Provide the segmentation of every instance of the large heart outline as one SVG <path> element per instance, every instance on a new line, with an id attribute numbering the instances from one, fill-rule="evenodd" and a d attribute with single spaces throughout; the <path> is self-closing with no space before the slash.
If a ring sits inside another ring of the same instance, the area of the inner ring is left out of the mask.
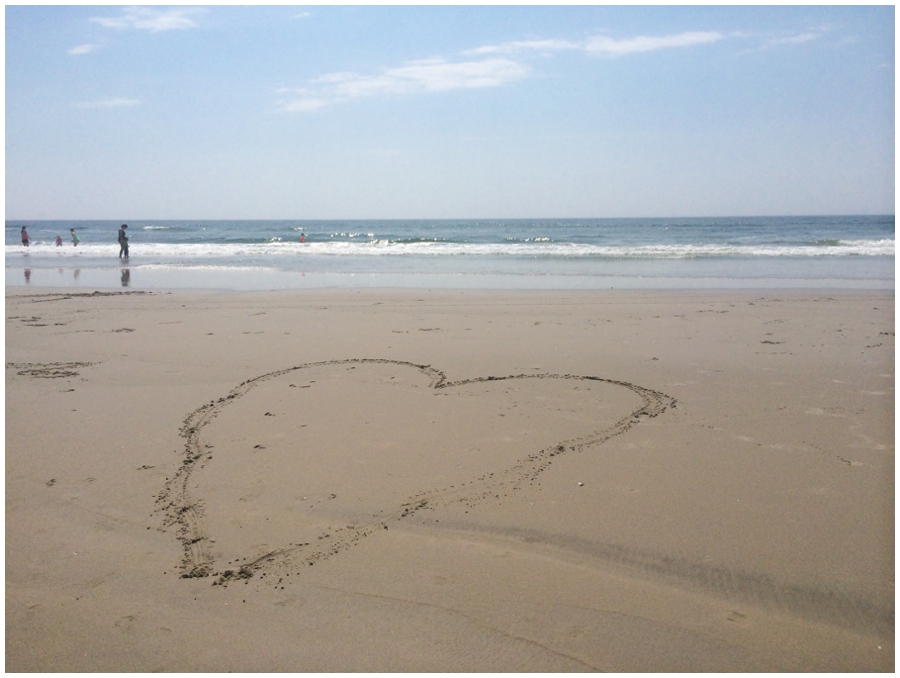
<path id="1" fill-rule="evenodd" d="M 184 419 L 180 432 L 185 441 L 182 462 L 174 475 L 167 479 L 156 501 L 163 520 L 162 531 L 174 528 L 183 551 L 180 568 L 183 579 L 218 575 L 217 584 L 224 584 L 235 578 L 248 579 L 267 564 L 297 552 L 310 564 L 335 555 L 377 531 L 385 529 L 390 522 L 405 518 L 436 502 L 466 501 L 470 505 L 493 499 L 495 489 L 502 486 L 519 487 L 527 480 L 535 480 L 550 464 L 554 457 L 600 445 L 611 438 L 626 432 L 646 418 L 654 418 L 675 405 L 675 400 L 663 393 L 627 382 L 594 376 L 544 373 L 478 377 L 455 381 L 448 380 L 446 374 L 430 365 L 387 359 L 364 358 L 311 362 L 271 372 L 244 381 L 227 394 L 196 409 Z M 563 440 L 530 453 L 515 462 L 496 477 L 477 477 L 452 488 L 417 493 L 407 501 L 386 511 L 376 520 L 359 525 L 338 528 L 316 543 L 289 544 L 244 558 L 242 562 L 218 573 L 211 549 L 203 500 L 191 496 L 192 476 L 201 467 L 208 447 L 201 436 L 202 431 L 230 405 L 266 381 L 306 369 L 343 365 L 387 365 L 417 370 L 429 379 L 428 388 L 435 391 L 485 382 L 543 379 L 574 380 L 602 383 L 624 388 L 639 396 L 642 405 L 610 425 L 572 440 Z M 490 482 L 491 492 L 485 491 Z"/>

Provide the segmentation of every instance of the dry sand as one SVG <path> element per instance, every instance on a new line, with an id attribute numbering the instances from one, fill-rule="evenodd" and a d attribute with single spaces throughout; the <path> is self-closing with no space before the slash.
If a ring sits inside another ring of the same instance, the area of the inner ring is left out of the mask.
<path id="1" fill-rule="evenodd" d="M 105 292 L 6 289 L 6 670 L 18 671 L 892 671 L 894 661 L 894 292 L 477 292 L 473 291 Z"/>

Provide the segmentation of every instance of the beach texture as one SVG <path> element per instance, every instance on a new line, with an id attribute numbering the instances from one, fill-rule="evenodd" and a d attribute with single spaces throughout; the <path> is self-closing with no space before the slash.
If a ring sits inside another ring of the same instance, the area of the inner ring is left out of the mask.
<path id="1" fill-rule="evenodd" d="M 553 292 L 327 290 L 253 293 L 202 291 L 85 291 L 6 288 L 6 667 L 7 671 L 894 671 L 894 293 L 881 291 Z"/>

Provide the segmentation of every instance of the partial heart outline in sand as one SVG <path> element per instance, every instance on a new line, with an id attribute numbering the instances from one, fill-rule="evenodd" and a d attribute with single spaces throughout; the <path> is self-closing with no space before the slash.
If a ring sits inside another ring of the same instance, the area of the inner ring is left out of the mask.
<path id="1" fill-rule="evenodd" d="M 163 531 L 174 527 L 183 548 L 182 577 L 189 578 L 218 575 L 217 584 L 225 584 L 229 579 L 248 578 L 265 566 L 289 554 L 301 552 L 304 560 L 310 563 L 333 556 L 375 532 L 387 528 L 388 523 L 407 517 L 436 502 L 466 501 L 470 505 L 495 499 L 497 488 L 505 486 L 517 487 L 527 480 L 533 480 L 548 467 L 553 457 L 599 445 L 613 437 L 626 432 L 646 418 L 656 417 L 675 405 L 674 399 L 662 393 L 626 382 L 592 376 L 547 374 L 524 374 L 501 377 L 490 376 L 450 382 L 443 372 L 431 366 L 386 359 L 347 359 L 308 363 L 272 372 L 245 381 L 224 396 L 199 408 L 186 417 L 180 432 L 185 441 L 182 463 L 173 477 L 167 480 L 157 499 L 157 511 L 163 515 Z M 602 383 L 624 388 L 641 397 L 641 406 L 602 430 L 530 452 L 500 473 L 475 478 L 452 489 L 418 493 L 401 505 L 387 508 L 378 519 L 370 523 L 335 529 L 315 544 L 288 544 L 261 554 L 253 554 L 243 558 L 241 563 L 219 573 L 210 551 L 203 501 L 191 495 L 191 477 L 200 467 L 207 448 L 201 436 L 202 430 L 231 404 L 265 381 L 310 368 L 377 364 L 416 370 L 428 377 L 430 389 L 439 390 L 486 382 L 544 379 L 573 380 Z"/>

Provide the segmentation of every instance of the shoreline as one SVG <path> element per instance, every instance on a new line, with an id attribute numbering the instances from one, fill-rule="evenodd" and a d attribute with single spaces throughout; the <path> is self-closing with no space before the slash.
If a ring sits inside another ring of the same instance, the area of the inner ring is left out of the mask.
<path id="1" fill-rule="evenodd" d="M 457 671 L 894 670 L 894 291 L 842 289 L 647 290 L 323 289 L 263 291 L 36 288 L 7 287 L 7 670 Z"/>
<path id="2" fill-rule="evenodd" d="M 436 273 L 306 272 L 252 269 L 241 271 L 189 270 L 177 271 L 142 270 L 124 263 L 117 268 L 93 269 L 18 268 L 7 266 L 6 273 L 6 289 L 76 288 L 170 290 L 268 291 L 289 290 L 305 291 L 331 289 L 403 289 L 567 291 L 648 290 L 767 290 L 794 289 L 840 290 L 844 289 L 894 291 L 895 278 L 837 278 L 724 277 L 720 276 L 707 277 L 636 275 L 545 275 L 474 273 Z"/>

